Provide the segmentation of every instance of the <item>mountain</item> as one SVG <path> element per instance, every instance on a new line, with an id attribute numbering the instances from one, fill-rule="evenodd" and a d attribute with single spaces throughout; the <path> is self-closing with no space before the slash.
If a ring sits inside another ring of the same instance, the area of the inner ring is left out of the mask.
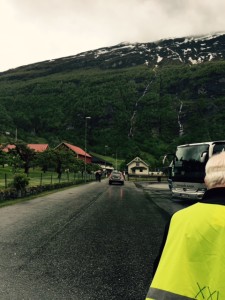
<path id="1" fill-rule="evenodd" d="M 110 47 L 101 48 L 85 52 L 72 56 L 46 61 L 25 66 L 19 68 L 17 69 L 32 70 L 43 70 L 52 72 L 60 72 L 63 70 L 70 70 L 88 68 L 92 68 L 111 69 L 132 67 L 145 64 L 152 67 L 157 66 L 162 66 L 166 64 L 176 63 L 185 64 L 197 64 L 214 60 L 225 60 L 225 31 L 204 36 L 163 39 L 156 42 L 148 43 L 123 43 Z"/>
<path id="2" fill-rule="evenodd" d="M 159 160 L 161 155 L 168 151 L 173 150 L 177 143 L 190 142 L 218 139 L 223 139 L 225 130 L 223 110 L 225 109 L 225 59 L 225 33 L 217 33 L 200 37 L 189 37 L 170 39 L 149 43 L 123 43 L 113 46 L 85 52 L 72 56 L 31 64 L 0 73 L 0 129 L 13 132 L 17 127 L 18 137 L 30 143 L 47 142 L 53 146 L 63 140 L 67 140 L 72 143 L 84 148 L 85 122 L 85 116 L 91 116 L 86 125 L 87 145 L 91 151 L 104 154 L 107 145 L 107 154 L 130 158 L 138 156 L 147 156 L 151 163 Z"/>
<path id="3" fill-rule="evenodd" d="M 113 47 L 108 47 L 82 53 L 72 57 L 64 58 L 64 61 L 58 60 L 55 63 L 68 63 L 69 66 L 73 68 L 98 67 L 103 68 L 118 68 L 131 67 L 144 64 L 154 67 L 154 66 L 162 65 L 175 62 L 180 63 L 194 64 L 214 60 L 225 60 L 225 33 L 217 33 L 217 34 L 200 37 L 178 38 L 174 39 L 162 40 L 152 43 L 137 43 L 133 44 L 127 43 L 122 43 Z"/>

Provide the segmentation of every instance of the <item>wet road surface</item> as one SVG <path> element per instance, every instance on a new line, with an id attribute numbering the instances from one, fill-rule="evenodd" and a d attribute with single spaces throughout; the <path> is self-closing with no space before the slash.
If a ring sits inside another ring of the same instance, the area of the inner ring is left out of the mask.
<path id="1" fill-rule="evenodd" d="M 43 197 L 0 209 L 0 299 L 18 300 L 23 299 L 65 299 L 84 300 L 89 299 L 120 300 L 141 300 L 145 298 L 151 279 L 152 266 L 154 259 L 157 254 L 164 228 L 170 213 L 166 212 L 153 201 L 143 188 L 137 188 L 133 182 L 125 182 L 124 186 L 113 185 L 109 186 L 106 179 L 100 183 L 96 182 L 62 191 Z M 168 199 L 168 190 L 156 190 L 161 202 Z"/>

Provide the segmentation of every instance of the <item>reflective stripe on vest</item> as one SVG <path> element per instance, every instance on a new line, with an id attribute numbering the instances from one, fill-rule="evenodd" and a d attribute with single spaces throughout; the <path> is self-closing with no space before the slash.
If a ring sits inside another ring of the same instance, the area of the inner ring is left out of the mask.
<path id="1" fill-rule="evenodd" d="M 159 300 L 157 299 L 164 300 L 192 300 L 195 298 L 191 298 L 184 296 L 178 295 L 173 293 L 161 290 L 153 288 L 150 288 L 146 298 L 146 300 Z"/>
<path id="2" fill-rule="evenodd" d="M 221 205 L 197 203 L 174 214 L 171 220 L 168 236 L 157 270 L 153 279 L 146 299 L 163 300 L 173 300 L 194 299 L 201 300 L 205 299 L 212 300 L 225 300 L 225 213 L 225 206 Z"/>

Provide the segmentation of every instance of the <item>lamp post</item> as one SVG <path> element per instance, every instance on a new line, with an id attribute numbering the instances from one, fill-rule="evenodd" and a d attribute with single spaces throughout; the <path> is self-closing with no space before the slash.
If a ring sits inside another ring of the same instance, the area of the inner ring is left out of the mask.
<path id="1" fill-rule="evenodd" d="M 117 169 L 117 149 L 116 151 L 116 171 Z"/>
<path id="2" fill-rule="evenodd" d="M 87 144 L 87 121 L 92 118 L 90 116 L 86 116 L 88 117 L 85 117 L 85 184 L 86 182 L 86 158 Z"/>
<path id="3" fill-rule="evenodd" d="M 108 148 L 107 144 L 106 146 L 105 144 L 105 157 L 106 155 L 106 148 Z M 105 161 L 105 175 L 106 173 L 106 159 Z"/>

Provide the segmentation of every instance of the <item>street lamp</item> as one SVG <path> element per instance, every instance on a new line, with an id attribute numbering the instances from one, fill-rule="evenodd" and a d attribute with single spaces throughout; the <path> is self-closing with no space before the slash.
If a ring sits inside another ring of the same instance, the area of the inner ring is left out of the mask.
<path id="1" fill-rule="evenodd" d="M 116 149 L 116 154 L 112 154 L 113 156 L 113 158 L 114 156 L 116 161 L 115 166 L 115 170 L 117 170 L 117 151 Z"/>
<path id="2" fill-rule="evenodd" d="M 117 169 L 117 149 L 116 151 L 116 171 Z"/>
<path id="3" fill-rule="evenodd" d="M 105 144 L 105 157 L 106 155 L 106 148 L 108 148 L 107 144 L 106 146 Z M 106 172 L 106 159 L 105 161 L 105 174 Z"/>
<path id="4" fill-rule="evenodd" d="M 90 116 L 86 116 L 88 117 L 85 117 L 85 184 L 86 182 L 86 158 L 87 144 L 87 121 L 92 118 Z"/>

